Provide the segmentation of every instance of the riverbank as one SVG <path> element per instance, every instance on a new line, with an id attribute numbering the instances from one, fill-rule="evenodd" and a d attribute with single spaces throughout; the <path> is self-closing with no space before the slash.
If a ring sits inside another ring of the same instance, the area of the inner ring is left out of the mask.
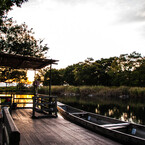
<path id="1" fill-rule="evenodd" d="M 122 99 L 135 98 L 145 99 L 145 87 L 132 87 L 124 86 L 116 87 L 98 86 L 51 86 L 51 93 L 52 95 L 63 96 L 81 96 L 89 98 L 98 98 L 102 97 L 105 98 L 118 98 Z M 0 87 L 0 92 L 15 92 L 16 94 L 20 92 L 26 93 L 33 94 L 34 90 L 34 88 L 32 87 L 19 88 L 15 87 Z M 49 86 L 42 86 L 41 88 L 40 86 L 38 92 L 41 94 L 49 94 Z"/>
<path id="2" fill-rule="evenodd" d="M 52 95 L 67 96 L 76 96 L 93 97 L 91 98 L 95 97 L 112 98 L 119 98 L 123 99 L 134 98 L 145 98 L 145 87 L 129 87 L 125 86 L 115 87 L 97 86 L 53 86 L 52 85 L 51 90 Z M 50 93 L 49 92 L 49 88 L 44 86 L 40 88 L 39 89 L 39 93 L 46 94 Z"/>

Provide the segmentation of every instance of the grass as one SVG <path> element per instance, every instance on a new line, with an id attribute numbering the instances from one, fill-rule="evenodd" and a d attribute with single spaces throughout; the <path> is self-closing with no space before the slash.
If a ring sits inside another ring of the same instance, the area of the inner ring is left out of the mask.
<path id="1" fill-rule="evenodd" d="M 68 96 L 75 95 L 79 96 L 78 95 L 86 97 L 95 97 L 112 98 L 118 98 L 120 96 L 124 95 L 128 96 L 127 95 L 131 98 L 145 98 L 145 87 L 129 87 L 125 86 L 115 87 L 97 86 L 53 86 L 52 85 L 51 90 L 52 95 L 63 95 Z M 42 87 L 39 89 L 39 93 L 46 94 L 50 93 L 49 92 L 49 87 Z"/>
<path id="2" fill-rule="evenodd" d="M 99 97 L 108 98 L 118 98 L 120 96 L 124 95 L 128 95 L 130 99 L 131 98 L 137 98 L 144 99 L 145 97 L 145 87 L 132 87 L 124 86 L 116 87 L 98 86 L 52 86 L 51 89 L 51 94 L 53 95 L 64 96 L 81 96 L 85 97 L 101 98 Z M 10 92 L 15 91 L 13 92 L 21 91 L 16 87 L 7 87 L 7 90 L 6 87 L 0 87 L 0 92 L 6 92 L 4 91 Z M 48 86 L 44 86 L 39 88 L 39 93 L 44 94 L 49 94 L 49 88 Z M 29 88 L 24 88 L 25 92 L 33 92 L 33 87 Z"/>

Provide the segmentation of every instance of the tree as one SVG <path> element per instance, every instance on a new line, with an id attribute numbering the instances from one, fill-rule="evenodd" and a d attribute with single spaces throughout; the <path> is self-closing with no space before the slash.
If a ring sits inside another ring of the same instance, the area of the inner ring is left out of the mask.
<path id="1" fill-rule="evenodd" d="M 96 85 L 115 86 L 122 86 L 120 85 L 129 86 L 144 86 L 145 77 L 144 72 L 145 62 L 145 58 L 141 56 L 141 54 L 134 52 L 130 54 L 123 54 L 118 57 L 112 57 L 104 59 L 94 61 L 92 58 L 89 58 L 83 62 L 80 62 L 71 66 L 69 66 L 65 69 L 63 70 L 63 74 L 64 82 L 66 82 L 71 85 Z"/>
<path id="2" fill-rule="evenodd" d="M 48 48 L 46 44 L 43 46 L 42 44 L 43 40 L 36 40 L 34 37 L 33 29 L 31 29 L 29 30 L 27 25 L 25 23 L 20 25 L 19 25 L 12 21 L 12 18 L 8 18 L 4 15 L 6 15 L 8 11 L 12 9 L 12 6 L 17 5 L 19 8 L 22 4 L 22 3 L 27 1 L 29 0 L 0 0 L 0 17 L 2 21 L 1 20 L 0 27 L 0 52 L 2 52 L 12 54 L 18 54 L 26 56 L 43 57 L 46 52 L 47 54 Z"/>
<path id="3" fill-rule="evenodd" d="M 23 2 L 27 2 L 29 0 L 0 0 L 0 25 L 1 25 L 3 21 L 4 15 L 6 15 L 8 11 L 12 9 L 12 6 L 16 5 L 16 6 L 20 7 L 21 6 Z"/>
<path id="4" fill-rule="evenodd" d="M 119 60 L 119 65 L 121 66 L 121 70 L 120 74 L 121 78 L 120 83 L 119 85 L 134 86 L 135 86 L 135 85 L 137 82 L 137 76 L 136 79 L 134 75 L 136 72 L 136 76 L 138 74 L 135 70 L 141 66 L 143 62 L 143 58 L 140 53 L 134 52 L 130 53 L 132 54 L 124 54 L 120 55 Z"/>
<path id="5" fill-rule="evenodd" d="M 23 56 L 27 56 L 40 57 L 38 58 L 44 57 L 44 56 L 47 52 L 49 48 L 48 48 L 46 44 L 43 46 L 42 44 L 43 40 L 37 40 L 34 38 L 34 34 L 31 28 L 30 31 L 25 23 L 20 25 L 18 25 L 14 22 L 13 22 L 11 18 L 10 19 L 6 18 L 5 18 L 1 27 L 0 32 L 1 33 L 0 40 L 0 52 L 11 54 L 19 54 Z"/>
<path id="6" fill-rule="evenodd" d="M 86 59 L 84 62 L 82 62 L 78 63 L 75 67 L 74 71 L 72 72 L 74 72 L 74 76 L 76 84 L 79 85 L 97 85 L 98 77 L 98 65 L 97 67 L 96 63 L 92 62 L 95 61 L 91 58 Z"/>
<path id="7" fill-rule="evenodd" d="M 9 81 L 12 82 L 20 82 L 21 79 L 26 80 L 27 80 L 26 73 L 26 71 L 22 71 L 14 70 L 10 68 L 1 68 L 0 71 L 0 81 L 3 82 Z"/>
<path id="8" fill-rule="evenodd" d="M 75 78 L 74 73 L 75 65 L 71 65 L 67 67 L 63 70 L 63 79 L 64 83 L 71 85 L 76 85 L 75 80 L 74 76 Z"/>
<path id="9" fill-rule="evenodd" d="M 62 85 L 63 84 L 61 75 L 60 74 L 59 70 L 55 69 L 52 69 L 51 72 L 51 84 L 54 85 Z M 44 86 L 48 86 L 50 82 L 50 70 L 49 70 L 45 73 L 44 78 L 43 86 L 44 84 Z"/>
<path id="10" fill-rule="evenodd" d="M 145 85 L 145 58 L 143 59 L 143 63 L 140 65 L 141 66 L 135 69 L 137 70 L 133 71 L 132 75 L 132 79 L 131 77 L 134 86 L 139 86 L 144 87 Z"/>
<path id="11" fill-rule="evenodd" d="M 13 21 L 12 18 L 7 18 L 6 14 L 7 14 L 9 10 L 12 10 L 12 7 L 15 5 L 19 7 L 21 6 L 23 2 L 27 2 L 29 0 L 0 0 L 0 53 L 17 54 L 24 56 L 31 56 L 40 58 L 44 58 L 49 48 L 48 48 L 46 44 L 42 46 L 43 40 L 36 40 L 34 37 L 34 33 L 32 30 L 34 29 L 28 29 L 28 26 L 24 23 L 20 25 L 16 24 L 17 23 Z M 7 71 L 7 69 L 1 68 L 2 70 L 0 75 L 0 79 L 1 81 L 5 81 L 8 79 L 13 77 L 14 78 L 17 80 L 19 79 L 17 78 L 19 75 L 19 78 L 26 78 L 26 74 L 25 71 L 19 71 L 11 70 L 11 72 Z M 7 75 L 2 75 L 5 74 Z"/>

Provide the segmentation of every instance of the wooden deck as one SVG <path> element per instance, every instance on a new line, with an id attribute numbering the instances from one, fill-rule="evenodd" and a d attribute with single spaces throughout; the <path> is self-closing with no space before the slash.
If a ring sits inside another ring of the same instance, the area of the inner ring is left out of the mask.
<path id="1" fill-rule="evenodd" d="M 68 121 L 64 119 L 59 115 L 58 114 L 58 118 L 49 118 L 33 119 L 31 118 L 32 114 L 32 110 L 26 109 L 20 109 L 16 110 L 13 110 L 12 116 L 13 116 L 14 121 L 18 128 L 21 134 L 21 139 L 20 144 L 23 145 L 118 145 L 120 144 L 107 138 L 97 134 L 77 125 Z"/>

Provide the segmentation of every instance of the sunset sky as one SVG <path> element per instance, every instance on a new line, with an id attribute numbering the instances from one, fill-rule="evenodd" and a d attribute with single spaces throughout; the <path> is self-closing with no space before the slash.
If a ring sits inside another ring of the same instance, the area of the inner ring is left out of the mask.
<path id="1" fill-rule="evenodd" d="M 9 17 L 13 17 L 13 19 L 17 21 L 18 24 L 25 22 L 28 26 L 34 30 L 36 39 L 40 39 L 38 38 L 44 39 L 44 44 L 48 44 L 49 50 L 46 58 L 51 58 L 59 60 L 58 66 L 52 66 L 58 68 L 64 68 L 68 66 L 78 62 L 83 61 L 89 57 L 96 59 L 107 58 L 115 56 L 119 56 L 121 54 L 131 53 L 134 51 L 138 52 L 145 56 L 145 0 L 29 0 L 29 2 L 23 3 L 21 8 L 14 7 L 9 13 Z"/>

